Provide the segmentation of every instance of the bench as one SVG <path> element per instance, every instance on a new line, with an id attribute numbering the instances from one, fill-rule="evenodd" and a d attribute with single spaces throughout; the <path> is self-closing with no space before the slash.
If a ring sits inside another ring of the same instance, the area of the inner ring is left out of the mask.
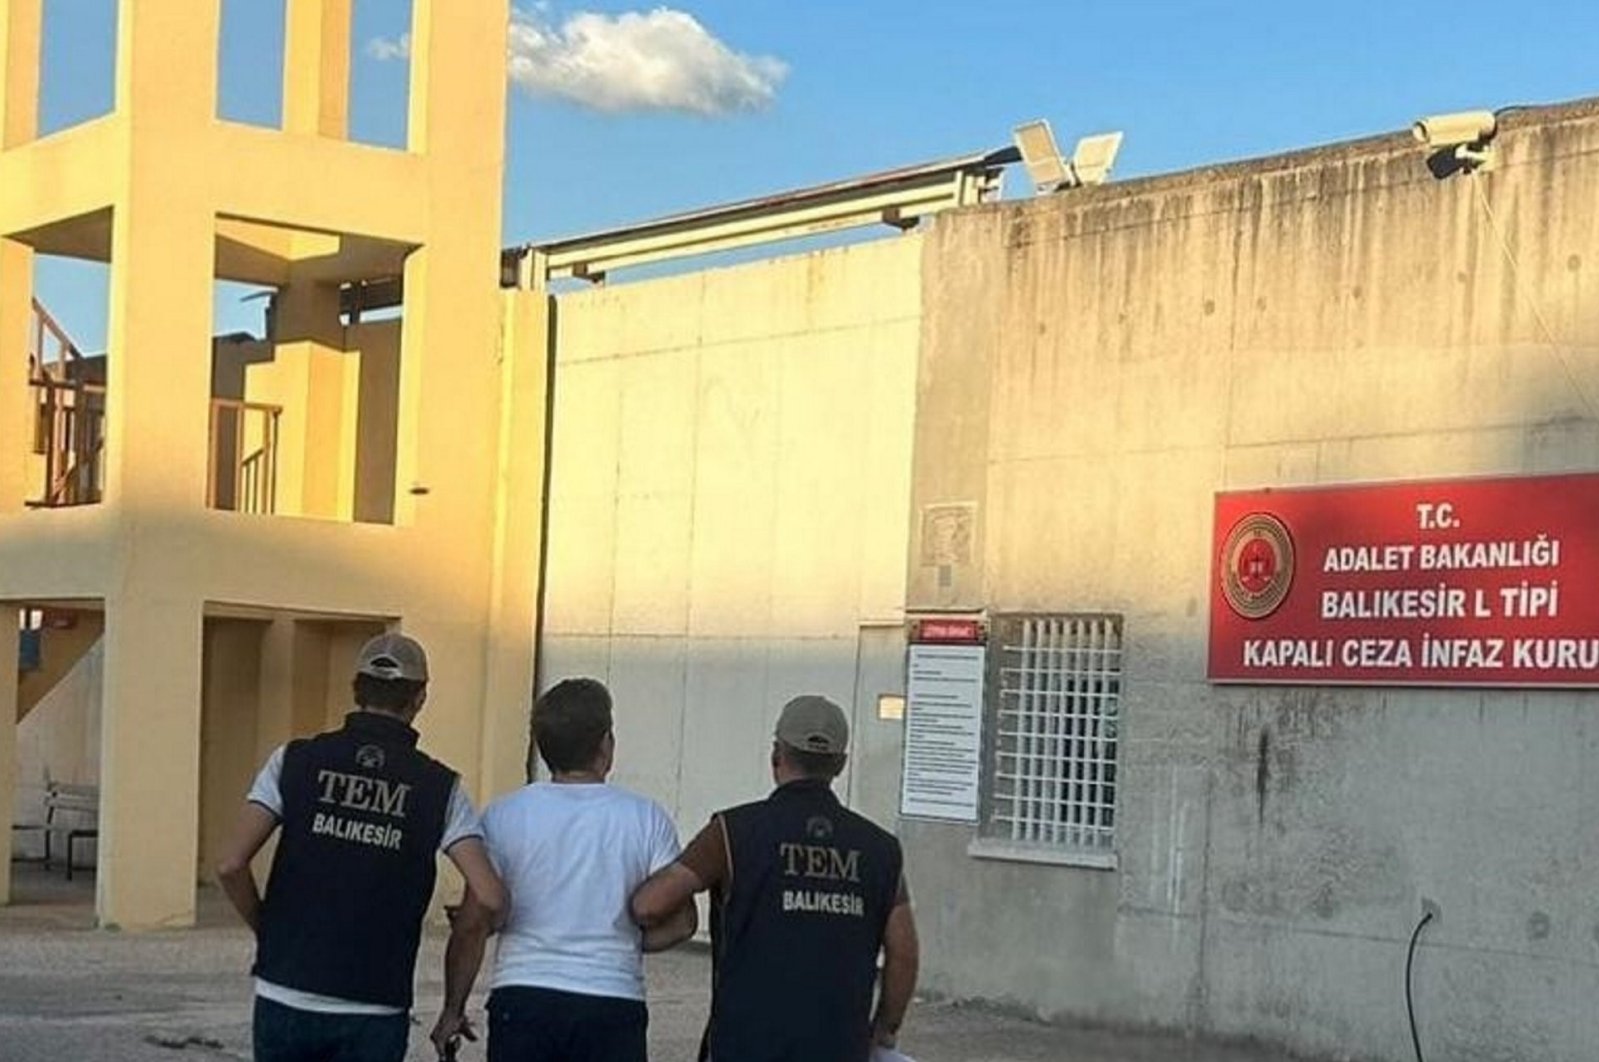
<path id="1" fill-rule="evenodd" d="M 52 838 L 60 836 L 65 838 L 67 881 L 73 878 L 76 845 L 81 841 L 98 839 L 99 788 L 95 786 L 50 781 L 47 785 L 45 804 L 46 813 L 44 825 L 29 828 L 42 831 L 44 835 L 44 867 L 49 870 L 52 862 Z"/>

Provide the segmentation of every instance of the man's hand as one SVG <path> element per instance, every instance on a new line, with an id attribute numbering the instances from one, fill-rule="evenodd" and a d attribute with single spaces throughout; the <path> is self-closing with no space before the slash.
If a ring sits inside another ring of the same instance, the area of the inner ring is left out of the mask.
<path id="1" fill-rule="evenodd" d="M 476 1042 L 478 1036 L 463 1012 L 446 1010 L 442 1012 L 430 1036 L 441 1060 L 453 1062 L 461 1040 Z"/>

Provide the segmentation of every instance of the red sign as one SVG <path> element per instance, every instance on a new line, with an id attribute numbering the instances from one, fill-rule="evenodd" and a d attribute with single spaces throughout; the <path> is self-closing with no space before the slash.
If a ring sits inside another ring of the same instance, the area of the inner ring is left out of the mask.
<path id="1" fill-rule="evenodd" d="M 914 640 L 919 643 L 947 643 L 976 644 L 984 641 L 982 622 L 976 618 L 925 618 L 917 622 Z"/>
<path id="2" fill-rule="evenodd" d="M 1599 474 L 1439 481 L 1218 494 L 1215 502 L 1209 677 L 1218 682 L 1408 685 L 1599 686 Z"/>

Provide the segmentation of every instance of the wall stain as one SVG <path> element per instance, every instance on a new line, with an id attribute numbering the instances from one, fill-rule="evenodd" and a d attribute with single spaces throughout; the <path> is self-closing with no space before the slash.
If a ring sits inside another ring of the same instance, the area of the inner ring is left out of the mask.
<path id="1" fill-rule="evenodd" d="M 1257 807 L 1257 825 L 1264 826 L 1268 786 L 1270 781 L 1270 730 L 1262 727 L 1258 739 L 1255 785 Z"/>
<path id="2" fill-rule="evenodd" d="M 1338 905 L 1333 884 L 1329 882 L 1322 885 L 1311 904 L 1311 910 L 1319 917 L 1324 920 L 1332 919 L 1338 912 Z"/>

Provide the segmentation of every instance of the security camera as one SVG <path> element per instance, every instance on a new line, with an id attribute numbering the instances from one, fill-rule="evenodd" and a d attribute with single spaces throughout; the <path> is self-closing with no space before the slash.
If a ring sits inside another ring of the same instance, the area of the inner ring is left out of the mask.
<path id="1" fill-rule="evenodd" d="M 1424 117 L 1413 123 L 1412 132 L 1415 139 L 1433 150 L 1427 164 L 1436 177 L 1442 178 L 1456 172 L 1494 169 L 1494 150 L 1490 143 L 1497 130 L 1497 120 L 1494 112 L 1479 110 Z"/>
<path id="2" fill-rule="evenodd" d="M 1424 117 L 1415 122 L 1412 127 L 1413 136 L 1419 142 L 1433 148 L 1449 148 L 1464 145 L 1480 145 L 1493 137 L 1497 127 L 1496 115 L 1489 111 L 1468 111 Z"/>

